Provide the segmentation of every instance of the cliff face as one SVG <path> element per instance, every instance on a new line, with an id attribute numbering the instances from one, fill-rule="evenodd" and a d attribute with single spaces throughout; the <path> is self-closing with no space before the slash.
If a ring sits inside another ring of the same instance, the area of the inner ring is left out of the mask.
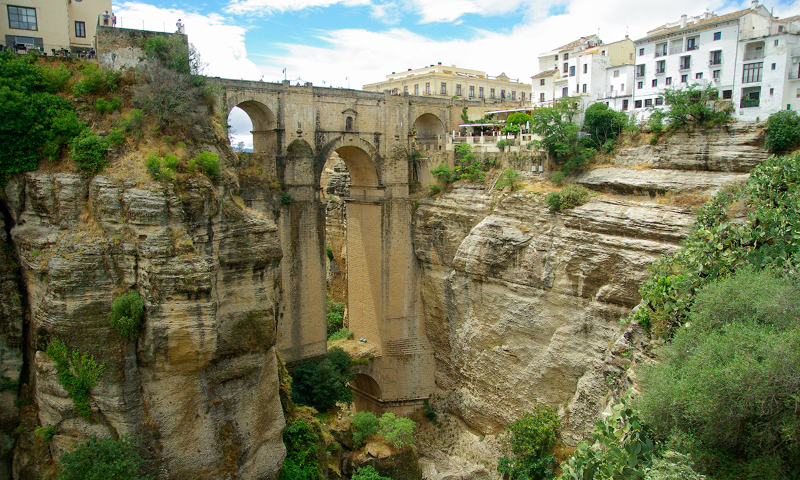
<path id="1" fill-rule="evenodd" d="M 239 478 L 275 478 L 285 454 L 281 434 L 284 423 L 279 400 L 275 345 L 278 308 L 281 251 L 274 220 L 236 204 L 225 187 L 214 186 L 204 177 L 195 176 L 180 184 L 140 183 L 99 175 L 91 179 L 71 174 L 30 173 L 14 178 L 5 189 L 8 212 L 14 223 L 10 233 L 21 269 L 29 318 L 29 389 L 34 402 L 27 415 L 37 415 L 41 425 L 56 427 L 49 454 L 42 456 L 30 432 L 21 434 L 14 461 L 14 478 L 42 478 L 50 456 L 56 460 L 66 448 L 93 435 L 141 437 L 147 468 L 158 478 L 223 478 L 234 473 Z M 51 336 L 61 339 L 71 350 L 92 355 L 107 368 L 91 391 L 91 420 L 81 419 L 58 379 L 54 362 L 43 352 Z M 133 288 L 145 301 L 144 331 L 135 342 L 124 339 L 106 319 L 114 297 Z M 7 280 L 2 286 L 14 288 Z"/>
<path id="2" fill-rule="evenodd" d="M 590 188 L 607 192 L 574 209 L 552 214 L 542 195 L 526 191 L 492 196 L 477 186 L 461 185 L 437 198 L 422 201 L 415 215 L 415 249 L 422 266 L 422 293 L 427 333 L 436 352 L 436 384 L 449 409 L 482 434 L 496 433 L 537 404 L 554 405 L 563 420 L 563 440 L 573 444 L 586 437 L 609 400 L 609 386 L 604 375 L 608 353 L 622 331 L 618 323 L 639 301 L 638 288 L 647 275 L 647 268 L 659 255 L 676 250 L 696 217 L 690 208 L 652 199 L 641 194 L 693 194 L 706 199 L 724 184 L 745 181 L 748 167 L 709 168 L 714 165 L 754 165 L 768 156 L 755 145 L 759 141 L 753 127 L 744 132 L 720 132 L 708 137 L 707 142 L 729 145 L 721 154 L 696 135 L 691 141 L 700 144 L 696 150 L 685 146 L 688 139 L 677 135 L 663 145 L 624 150 L 616 161 L 621 165 L 589 170 L 575 180 Z M 736 145 L 747 134 L 745 145 Z"/>

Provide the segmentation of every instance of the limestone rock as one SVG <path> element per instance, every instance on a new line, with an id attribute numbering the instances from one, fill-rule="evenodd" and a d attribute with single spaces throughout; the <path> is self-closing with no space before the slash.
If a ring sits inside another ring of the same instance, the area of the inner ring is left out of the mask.
<path id="1" fill-rule="evenodd" d="M 626 194 L 646 193 L 650 194 L 670 192 L 690 192 L 703 191 L 712 195 L 726 184 L 740 184 L 745 182 L 750 175 L 746 173 L 668 170 L 661 169 L 639 170 L 617 167 L 591 169 L 577 176 L 575 182 L 594 190 Z"/>
<path id="2" fill-rule="evenodd" d="M 419 462 L 416 447 L 408 446 L 398 451 L 381 442 L 369 442 L 365 447 L 352 455 L 352 471 L 357 472 L 359 467 L 370 465 L 380 474 L 396 480 L 421 480 L 422 472 Z"/>

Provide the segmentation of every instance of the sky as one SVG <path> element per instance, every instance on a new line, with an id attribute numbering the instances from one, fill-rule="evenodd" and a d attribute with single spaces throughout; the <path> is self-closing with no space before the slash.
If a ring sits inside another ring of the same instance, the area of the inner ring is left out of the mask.
<path id="1" fill-rule="evenodd" d="M 485 71 L 492 76 L 502 73 L 526 83 L 538 72 L 538 54 L 549 51 L 583 36 L 598 34 L 605 44 L 620 40 L 627 34 L 634 40 L 645 36 L 647 31 L 665 23 L 679 21 L 681 14 L 699 15 L 708 10 L 722 14 L 750 7 L 750 1 L 710 0 L 681 0 L 653 1 L 631 0 L 236 0 L 167 1 L 160 0 L 112 1 L 120 27 L 175 32 L 177 19 L 181 19 L 189 40 L 198 50 L 210 76 L 275 82 L 284 80 L 311 82 L 315 85 L 361 89 L 363 85 L 384 80 L 388 74 L 438 63 Z M 234 109 L 229 121 L 235 129 L 234 146 L 241 140 L 248 146 L 252 145 L 249 120 L 242 110 Z M 780 17 L 800 14 L 800 0 L 762 3 Z"/>

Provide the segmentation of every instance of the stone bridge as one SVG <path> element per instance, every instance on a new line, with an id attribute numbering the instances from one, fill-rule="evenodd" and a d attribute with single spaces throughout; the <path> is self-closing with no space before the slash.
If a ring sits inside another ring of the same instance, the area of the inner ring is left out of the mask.
<path id="1" fill-rule="evenodd" d="M 434 391 L 434 359 L 424 331 L 418 282 L 418 266 L 411 239 L 412 202 L 408 186 L 431 167 L 411 159 L 415 150 L 439 164 L 446 133 L 458 128 L 463 105 L 482 107 L 483 103 L 320 87 L 212 78 L 208 80 L 222 87 L 222 102 L 226 113 L 238 106 L 252 118 L 254 150 L 280 182 L 293 201 L 283 207 L 278 223 L 283 250 L 282 279 L 285 307 L 278 324 L 278 345 L 285 361 L 292 362 L 326 353 L 326 273 L 325 205 L 320 194 L 320 178 L 326 161 L 335 152 L 346 162 L 351 178 L 350 198 L 346 199 L 347 299 L 349 326 L 357 339 L 363 338 L 379 348 L 375 359 L 361 369 L 354 386 L 357 409 L 405 411 L 416 407 Z"/>

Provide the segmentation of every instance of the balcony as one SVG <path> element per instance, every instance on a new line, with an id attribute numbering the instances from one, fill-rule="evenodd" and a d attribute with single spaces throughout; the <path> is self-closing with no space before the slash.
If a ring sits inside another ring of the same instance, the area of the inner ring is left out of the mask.
<path id="1" fill-rule="evenodd" d="M 686 50 L 688 51 L 697 50 L 699 49 L 699 46 L 695 44 L 696 45 L 691 45 L 687 46 Z"/>
<path id="2" fill-rule="evenodd" d="M 682 46 L 677 46 L 679 47 L 674 47 L 670 48 L 669 53 L 670 54 L 678 54 L 683 52 L 684 51 Z"/>
<path id="3" fill-rule="evenodd" d="M 746 51 L 743 56 L 743 61 L 755 60 L 762 59 L 764 58 L 764 54 L 763 50 L 759 50 L 761 51 Z"/>
<path id="4" fill-rule="evenodd" d="M 656 75 L 665 74 L 665 68 L 659 69 L 660 68 L 656 68 L 655 73 Z"/>
<path id="5" fill-rule="evenodd" d="M 760 99 L 754 99 L 742 98 L 740 102 L 740 108 L 748 108 L 759 107 L 760 103 Z"/>
<path id="6" fill-rule="evenodd" d="M 662 56 L 667 56 L 667 51 L 663 50 L 661 51 L 656 51 L 655 54 L 655 58 L 664 57 Z"/>
<path id="7" fill-rule="evenodd" d="M 679 66 L 679 70 L 686 70 L 691 69 L 691 64 L 689 63 L 681 63 Z"/>
<path id="8" fill-rule="evenodd" d="M 638 71 L 635 73 L 635 77 L 637 78 L 641 78 L 645 76 L 645 72 L 643 71 Z"/>
<path id="9" fill-rule="evenodd" d="M 709 67 L 710 66 L 718 66 L 722 65 L 722 60 L 720 59 L 713 59 L 708 62 Z"/>
<path id="10" fill-rule="evenodd" d="M 793 72 L 789 72 L 788 77 L 789 80 L 795 80 L 800 79 L 800 74 L 796 71 L 791 71 Z"/>

